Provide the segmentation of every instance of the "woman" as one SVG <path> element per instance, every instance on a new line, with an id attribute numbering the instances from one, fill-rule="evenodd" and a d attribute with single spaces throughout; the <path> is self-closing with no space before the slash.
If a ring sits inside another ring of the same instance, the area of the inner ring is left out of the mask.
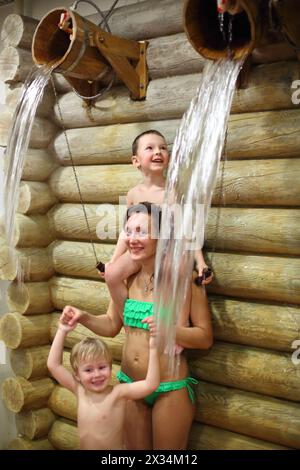
<path id="1" fill-rule="evenodd" d="M 126 337 L 122 355 L 121 371 L 119 381 L 128 382 L 144 379 L 147 371 L 149 351 L 149 333 L 143 319 L 153 314 L 153 278 L 157 239 L 149 237 L 158 222 L 157 213 L 158 208 L 149 202 L 128 208 L 125 226 L 127 247 L 132 259 L 139 262 L 141 266 L 140 271 L 129 278 L 126 283 L 120 281 L 118 292 L 119 304 L 110 303 L 107 313 L 96 317 L 71 306 L 65 307 L 62 318 L 65 323 L 73 324 L 77 321 L 101 336 L 112 337 L 116 336 L 124 325 Z M 161 384 L 155 393 L 143 400 L 128 403 L 126 425 L 127 449 L 172 449 L 177 450 L 186 449 L 191 425 L 193 421 L 195 410 L 193 385 L 194 379 L 190 378 L 187 361 L 184 352 L 179 355 L 176 377 L 169 369 L 168 364 L 169 357 L 162 352 L 160 356 L 160 364 Z M 185 306 L 190 312 L 190 327 L 176 326 L 176 344 L 184 348 L 208 349 L 212 344 L 212 327 L 206 295 L 203 287 L 196 287 L 192 281 Z"/>

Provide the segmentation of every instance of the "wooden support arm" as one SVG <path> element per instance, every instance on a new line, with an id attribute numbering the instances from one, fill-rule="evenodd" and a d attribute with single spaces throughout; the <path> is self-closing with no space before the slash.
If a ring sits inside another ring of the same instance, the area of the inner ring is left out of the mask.
<path id="1" fill-rule="evenodd" d="M 110 64 L 118 76 L 125 84 L 131 93 L 131 98 L 134 100 L 140 100 L 145 98 L 147 89 L 148 79 L 146 59 L 146 51 L 148 43 L 147 41 L 142 41 L 138 42 L 122 39 L 101 31 L 94 36 L 95 43 L 101 53 Z"/>

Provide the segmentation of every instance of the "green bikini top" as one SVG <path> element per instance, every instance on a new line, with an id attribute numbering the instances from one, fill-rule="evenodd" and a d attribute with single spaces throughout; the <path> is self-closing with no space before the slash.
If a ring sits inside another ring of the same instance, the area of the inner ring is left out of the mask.
<path id="1" fill-rule="evenodd" d="M 126 299 L 124 306 L 123 319 L 124 326 L 127 326 L 149 330 L 148 324 L 140 322 L 145 318 L 153 315 L 153 302 L 149 302 L 132 299 Z"/>

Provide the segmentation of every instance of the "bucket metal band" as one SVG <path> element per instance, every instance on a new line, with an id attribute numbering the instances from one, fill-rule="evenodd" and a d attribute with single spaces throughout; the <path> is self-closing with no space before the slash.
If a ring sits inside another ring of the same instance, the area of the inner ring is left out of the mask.
<path id="1" fill-rule="evenodd" d="M 98 81 L 105 77 L 109 72 L 113 72 L 113 68 L 111 66 L 107 66 L 106 68 L 99 73 L 99 75 L 94 78 L 93 81 Z"/>
<path id="2" fill-rule="evenodd" d="M 62 75 L 66 75 L 70 72 L 77 66 L 84 54 L 86 50 L 86 48 L 88 44 L 88 27 L 84 17 L 82 17 L 83 23 L 83 29 L 84 39 L 82 43 L 81 48 L 76 59 L 67 69 L 62 71 L 58 70 Z"/>

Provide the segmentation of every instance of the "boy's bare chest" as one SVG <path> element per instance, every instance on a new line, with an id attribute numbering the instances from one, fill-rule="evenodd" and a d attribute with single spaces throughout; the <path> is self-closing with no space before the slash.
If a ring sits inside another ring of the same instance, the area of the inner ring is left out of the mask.
<path id="1" fill-rule="evenodd" d="M 163 204 L 165 191 L 163 188 L 151 189 L 145 188 L 141 186 L 136 192 L 135 197 L 134 204 L 137 204 L 143 202 L 148 202 L 159 205 Z"/>
<path id="2" fill-rule="evenodd" d="M 109 421 L 114 420 L 117 416 L 120 420 L 125 412 L 125 406 L 126 404 L 124 400 L 118 400 L 117 402 L 112 400 L 106 399 L 101 402 L 97 403 L 91 403 L 81 398 L 78 405 L 77 412 L 78 424 L 83 423 L 86 425 L 91 424 L 104 424 Z"/>

